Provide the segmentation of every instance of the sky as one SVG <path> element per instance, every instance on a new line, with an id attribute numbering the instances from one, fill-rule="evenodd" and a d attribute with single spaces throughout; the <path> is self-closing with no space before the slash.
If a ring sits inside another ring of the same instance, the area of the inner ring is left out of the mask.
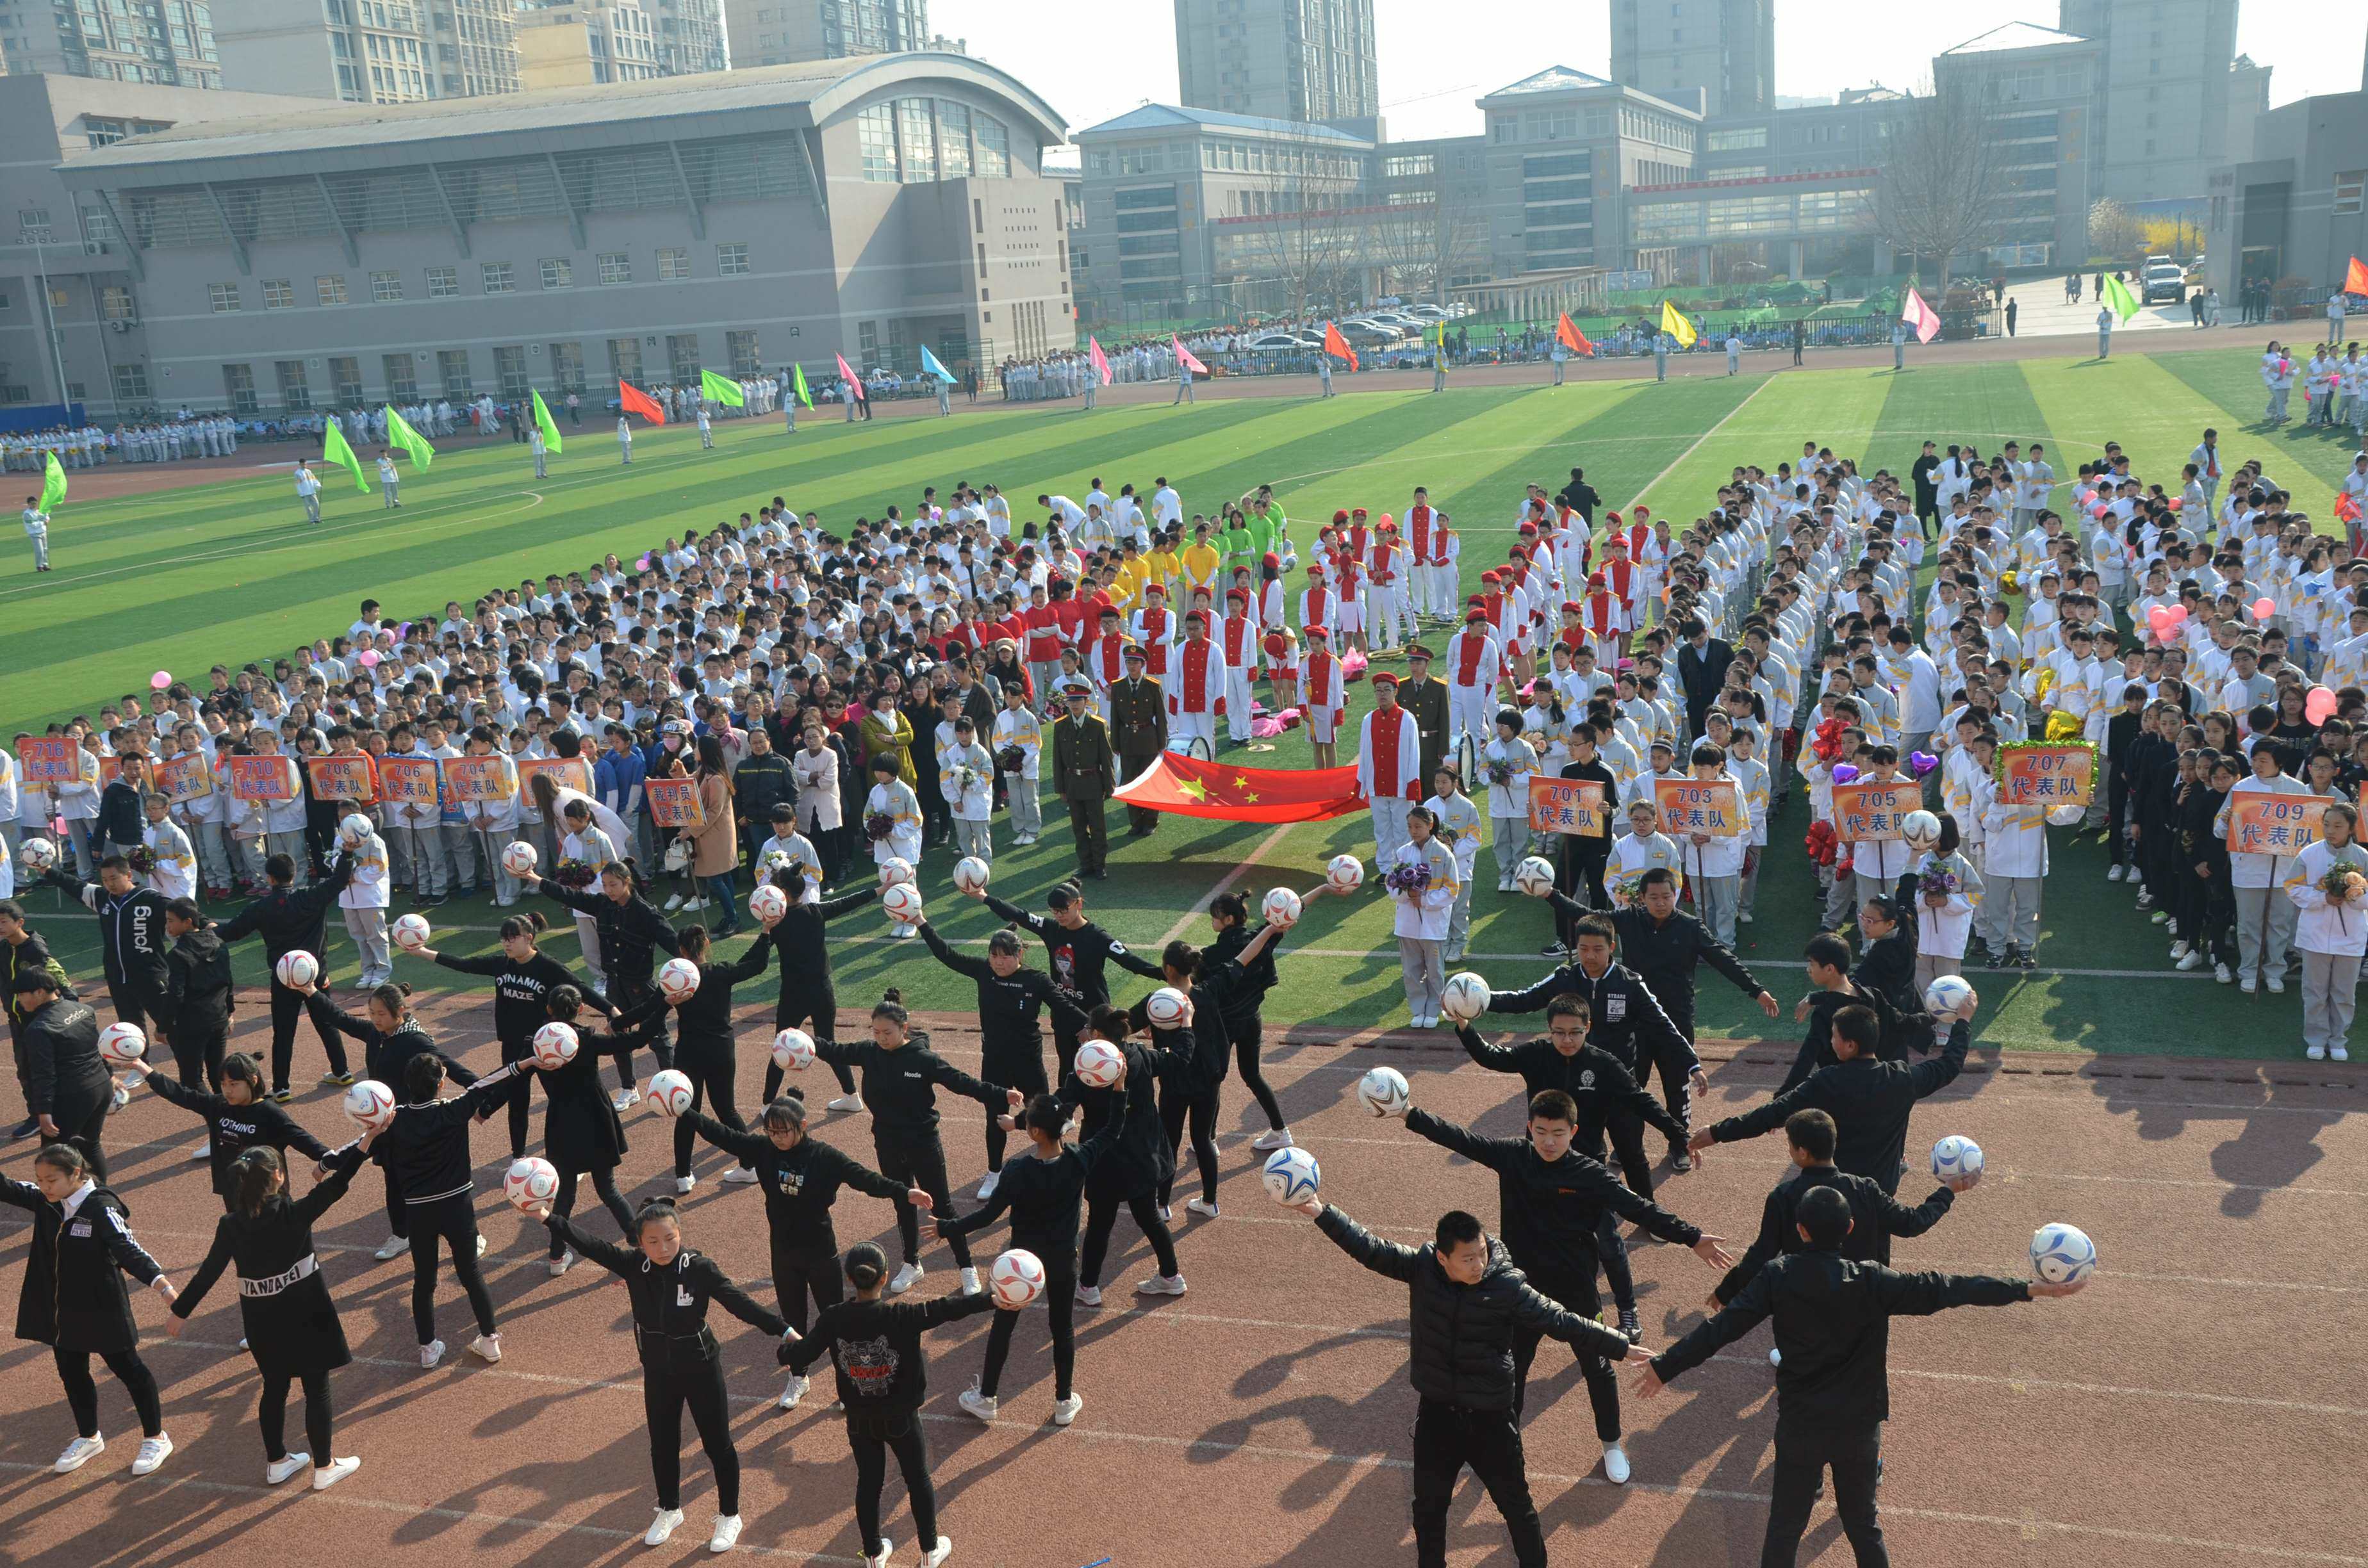
<path id="1" fill-rule="evenodd" d="M 1609 6 L 1598 0 L 1478 0 L 1445 12 L 1431 0 L 1374 0 L 1383 117 L 1391 138 L 1413 139 L 1480 133 L 1476 97 L 1550 64 L 1609 74 Z M 1046 11 L 1009 0 L 929 0 L 932 31 L 966 40 L 971 51 L 1029 83 L 1075 128 L 1087 127 L 1147 102 L 1174 102 L 1178 94 L 1173 0 L 1102 0 L 1087 26 L 1046 27 Z M 1929 79 L 1932 55 L 2009 21 L 2055 25 L 2055 0 L 1952 0 L 1947 6 L 1911 6 L 1896 0 L 1778 0 L 1776 90 L 1783 96 L 1823 97 L 1873 82 L 1907 91 Z M 2361 88 L 2368 7 L 2308 0 L 2239 0 L 2237 50 L 2271 67 L 2271 104 Z"/>

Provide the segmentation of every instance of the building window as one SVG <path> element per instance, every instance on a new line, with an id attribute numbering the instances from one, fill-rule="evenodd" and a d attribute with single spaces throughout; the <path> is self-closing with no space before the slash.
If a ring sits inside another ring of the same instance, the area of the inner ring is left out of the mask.
<path id="1" fill-rule="evenodd" d="M 210 303 L 213 313 L 237 312 L 241 308 L 239 286 L 233 281 L 209 284 Z M 266 284 L 268 304 L 269 285 Z"/>
<path id="2" fill-rule="evenodd" d="M 513 293 L 515 288 L 513 265 L 507 262 L 481 264 L 481 287 L 484 293 L 489 295 L 504 295 Z"/>
<path id="3" fill-rule="evenodd" d="M 933 118 L 930 111 L 930 100 L 923 98 L 896 99 L 903 179 L 905 183 L 932 183 L 938 176 Z"/>
<path id="4" fill-rule="evenodd" d="M 225 398 L 233 413 L 250 415 L 259 413 L 259 403 L 256 392 L 251 366 L 245 364 L 226 364 L 222 367 Z"/>
<path id="5" fill-rule="evenodd" d="M 876 361 L 878 346 L 877 323 L 867 321 L 859 324 L 859 369 L 868 368 Z"/>
<path id="6" fill-rule="evenodd" d="M 316 278 L 316 296 L 320 306 L 342 306 L 348 302 L 345 278 L 341 275 L 321 275 Z"/>
<path id="7" fill-rule="evenodd" d="M 643 375 L 640 339 L 631 336 L 608 340 L 608 350 L 611 374 L 614 379 L 626 381 L 639 381 Z"/>
<path id="8" fill-rule="evenodd" d="M 981 113 L 974 117 L 975 153 L 976 174 L 982 177 L 1008 178 L 1011 174 L 1008 131 L 1004 123 L 991 115 Z"/>
<path id="9" fill-rule="evenodd" d="M 548 348 L 553 381 L 560 391 L 581 392 L 585 386 L 585 369 L 581 344 L 575 342 L 552 342 Z"/>
<path id="10" fill-rule="evenodd" d="M 131 289 L 122 286 L 108 285 L 101 288 L 100 295 L 102 316 L 108 321 L 131 321 L 136 318 L 136 311 Z"/>
<path id="11" fill-rule="evenodd" d="M 417 399 L 417 390 L 413 354 L 405 353 L 382 355 L 382 368 L 386 382 L 386 393 L 390 400 L 399 403 L 411 403 Z"/>
<path id="12" fill-rule="evenodd" d="M 969 176 L 973 169 L 970 138 L 971 112 L 967 106 L 954 101 L 937 99 L 939 163 L 942 177 L 950 179 Z"/>
<path id="13" fill-rule="evenodd" d="M 2368 185 L 2368 169 L 2338 172 L 2334 179 L 2332 211 L 2335 215 L 2358 215 L 2363 210 L 2363 185 Z"/>
<path id="14" fill-rule="evenodd" d="M 754 377 L 760 372 L 759 335 L 754 330 L 734 330 L 727 332 L 727 349 L 734 375 L 745 378 Z"/>
<path id="15" fill-rule="evenodd" d="M 678 383 L 689 383 L 698 379 L 702 364 L 699 337 L 696 334 L 668 335 L 666 341 L 669 366 L 673 380 Z"/>
<path id="16" fill-rule="evenodd" d="M 374 271 L 370 275 L 374 303 L 400 302 L 404 296 L 399 272 L 392 271 Z"/>
<path id="17" fill-rule="evenodd" d="M 119 363 L 112 367 L 115 395 L 119 405 L 129 403 L 135 404 L 145 403 L 151 395 L 145 366 L 136 363 Z"/>
<path id="18" fill-rule="evenodd" d="M 276 361 L 275 365 L 281 406 L 288 411 L 310 410 L 312 403 L 304 363 L 300 359 Z"/>
<path id="19" fill-rule="evenodd" d="M 894 107 L 887 103 L 878 103 L 860 110 L 857 119 L 863 179 L 877 183 L 896 183 L 900 176 Z"/>
<path id="20" fill-rule="evenodd" d="M 426 269 L 427 295 L 430 300 L 455 298 L 460 294 L 457 267 L 430 267 Z"/>
<path id="21" fill-rule="evenodd" d="M 444 392 L 452 398 L 464 398 L 471 394 L 472 387 L 469 350 L 463 349 L 438 350 L 438 360 L 439 376 Z"/>
<path id="22" fill-rule="evenodd" d="M 597 257 L 598 281 L 601 286 L 630 284 L 632 276 L 629 254 L 623 253 L 603 253 Z"/>
<path id="23" fill-rule="evenodd" d="M 723 243 L 717 245 L 717 270 L 720 277 L 746 275 L 750 270 L 749 250 L 746 243 Z"/>
<path id="24" fill-rule="evenodd" d="M 336 401 L 341 406 L 359 406 L 364 401 L 364 391 L 359 358 L 354 357 L 334 357 L 329 359 L 328 366 Z"/>
<path id="25" fill-rule="evenodd" d="M 564 290 L 572 287 L 572 259 L 562 257 L 541 259 L 540 266 L 541 287 L 544 290 Z"/>
<path id="26" fill-rule="evenodd" d="M 657 252 L 657 275 L 660 280 L 678 280 L 689 278 L 690 271 L 687 249 L 682 247 L 662 247 Z"/>
<path id="27" fill-rule="evenodd" d="M 1713 152 L 1760 149 L 1769 146 L 1769 131 L 1765 124 L 1739 129 L 1714 130 L 1707 132 L 1706 151 Z"/>
<path id="28" fill-rule="evenodd" d="M 518 399 L 525 397 L 529 388 L 525 346 L 496 346 L 494 350 L 499 389 L 505 397 Z"/>

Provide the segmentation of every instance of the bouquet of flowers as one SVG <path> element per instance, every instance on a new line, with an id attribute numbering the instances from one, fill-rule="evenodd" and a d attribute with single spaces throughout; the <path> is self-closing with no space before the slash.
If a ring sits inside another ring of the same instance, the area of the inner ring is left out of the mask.
<path id="1" fill-rule="evenodd" d="M 126 858 L 131 870 L 142 877 L 148 876 L 154 869 L 156 862 L 154 851 L 143 844 L 130 849 Z"/>
<path id="2" fill-rule="evenodd" d="M 2356 901 L 2368 892 L 2368 878 L 2348 863 L 2335 862 L 2318 884 L 2319 890 L 2330 899 L 2345 903 Z M 135 869 L 139 869 L 135 851 Z"/>
<path id="3" fill-rule="evenodd" d="M 1918 874 L 1918 892 L 1928 899 L 1937 898 L 1943 900 L 1957 895 L 1964 887 L 1960 863 L 1952 856 L 1945 859 L 1932 859 Z"/>
<path id="4" fill-rule="evenodd" d="M 552 879 L 564 888 L 579 891 L 591 885 L 598 876 L 594 867 L 579 861 L 563 860 L 553 873 Z"/>
<path id="5" fill-rule="evenodd" d="M 868 839 L 874 842 L 883 841 L 890 837 L 895 826 L 895 819 L 886 812 L 875 812 L 866 816 L 863 826 Z"/>
<path id="6" fill-rule="evenodd" d="M 1633 908 L 1641 903 L 1643 881 L 1642 873 L 1616 879 L 1608 890 L 1615 905 L 1620 908 Z"/>
<path id="7" fill-rule="evenodd" d="M 1017 775 L 1023 769 L 1025 761 L 1023 748 L 1015 744 L 1002 746 L 996 755 L 996 764 L 999 771 L 1006 774 Z"/>
<path id="8" fill-rule="evenodd" d="M 1516 770 L 1510 761 L 1500 758 L 1491 758 L 1486 765 L 1486 776 L 1491 786 L 1501 788 L 1509 787 L 1516 775 Z"/>
<path id="9" fill-rule="evenodd" d="M 966 765 L 958 765 L 950 771 L 958 794 L 967 794 L 979 781 L 977 772 Z"/>
<path id="10" fill-rule="evenodd" d="M 1385 876 L 1384 884 L 1392 893 L 1409 898 L 1419 898 L 1427 889 L 1432 876 L 1428 862 L 1417 861 L 1394 867 Z"/>

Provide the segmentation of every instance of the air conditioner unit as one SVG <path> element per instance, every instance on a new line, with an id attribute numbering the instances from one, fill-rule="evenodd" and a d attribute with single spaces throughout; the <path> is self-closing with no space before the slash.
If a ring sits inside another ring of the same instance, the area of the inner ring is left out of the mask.
<path id="1" fill-rule="evenodd" d="M 102 242 L 94 240 L 85 240 L 83 244 L 84 254 L 93 256 L 106 254 L 106 247 Z"/>
<path id="2" fill-rule="evenodd" d="M 120 334 L 128 332 L 132 324 L 131 321 L 125 319 L 117 319 L 110 323 L 112 331 Z"/>

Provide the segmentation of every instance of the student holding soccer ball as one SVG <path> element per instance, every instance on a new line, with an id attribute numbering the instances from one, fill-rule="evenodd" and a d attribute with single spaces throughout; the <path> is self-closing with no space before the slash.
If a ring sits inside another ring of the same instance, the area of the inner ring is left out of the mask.
<path id="1" fill-rule="evenodd" d="M 505 917 L 498 928 L 500 956 L 461 958 L 422 946 L 412 953 L 453 972 L 491 977 L 495 981 L 494 1026 L 504 1066 L 532 1059 L 534 1033 L 550 1018 L 547 1000 L 558 988 L 569 985 L 584 995 L 592 990 L 559 961 L 541 953 L 538 941 L 549 924 L 540 911 Z M 511 1159 L 525 1157 L 530 1105 L 530 1079 L 520 1074 L 512 1083 L 506 1102 Z"/>

